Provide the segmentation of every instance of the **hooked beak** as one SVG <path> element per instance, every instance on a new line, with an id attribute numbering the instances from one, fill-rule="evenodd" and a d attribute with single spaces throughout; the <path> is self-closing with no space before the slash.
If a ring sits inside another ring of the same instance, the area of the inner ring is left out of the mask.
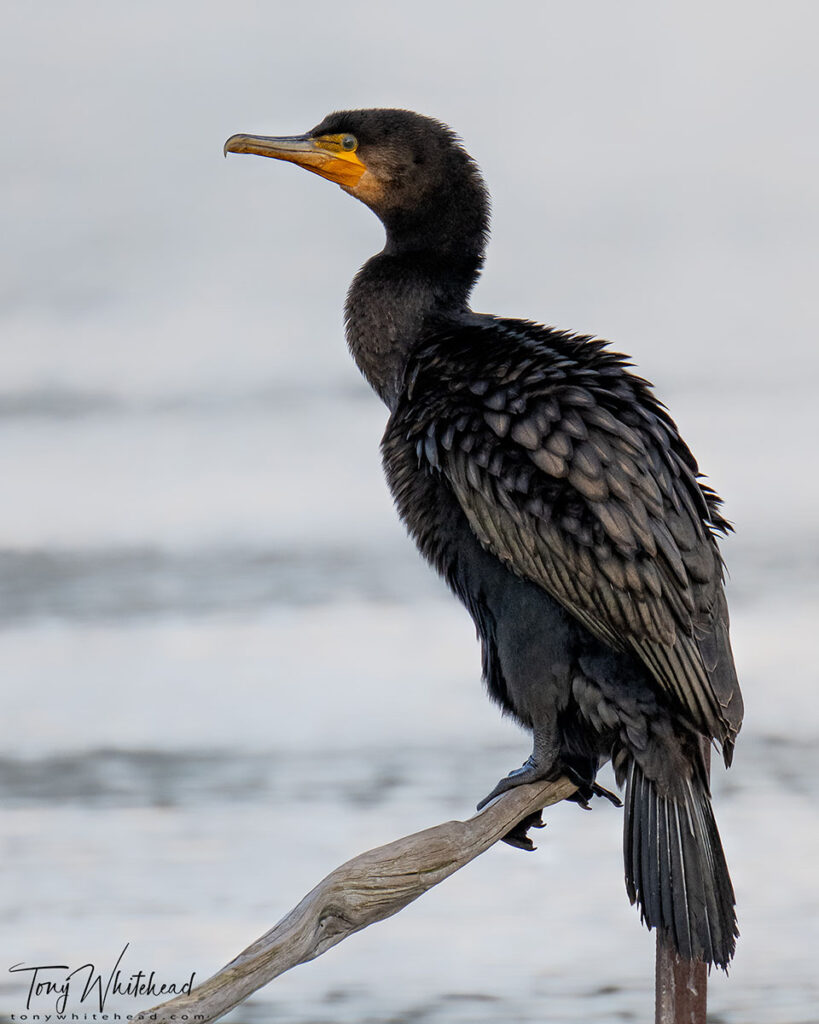
<path id="1" fill-rule="evenodd" d="M 238 134 L 230 137 L 224 145 L 224 153 L 248 153 L 295 163 L 308 170 L 347 188 L 354 188 L 367 168 L 354 151 L 342 149 L 341 136 L 327 136 L 315 138 L 308 135 L 285 137 L 269 137 Z"/>

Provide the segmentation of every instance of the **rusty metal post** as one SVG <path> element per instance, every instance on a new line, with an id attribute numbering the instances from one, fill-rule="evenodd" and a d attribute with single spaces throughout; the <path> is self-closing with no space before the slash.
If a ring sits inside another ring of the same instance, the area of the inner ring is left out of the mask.
<path id="1" fill-rule="evenodd" d="M 657 932 L 655 978 L 655 1024 L 706 1024 L 707 998 L 707 966 L 703 963 L 683 960 L 662 941 L 662 936 Z M 710 775 L 710 744 L 703 743 L 703 749 L 706 773 Z"/>
<path id="2" fill-rule="evenodd" d="M 674 950 L 665 945 L 659 933 L 657 937 L 655 986 L 655 1024 L 706 1024 L 707 994 L 707 969 L 705 963 L 681 960 Z"/>

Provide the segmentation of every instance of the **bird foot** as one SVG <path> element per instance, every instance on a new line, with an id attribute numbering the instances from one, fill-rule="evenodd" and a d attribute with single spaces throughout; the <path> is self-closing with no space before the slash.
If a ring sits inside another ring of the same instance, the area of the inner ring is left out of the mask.
<path id="1" fill-rule="evenodd" d="M 520 768 L 513 771 L 507 776 L 501 779 L 491 792 L 476 806 L 479 811 L 498 796 L 518 786 L 544 779 L 549 773 L 540 768 L 531 756 Z M 537 849 L 528 834 L 529 828 L 542 828 L 545 824 L 542 819 L 542 812 L 538 810 L 525 817 L 512 828 L 506 835 L 502 837 L 502 841 L 516 848 L 530 852 Z"/>
<path id="2" fill-rule="evenodd" d="M 506 792 L 521 785 L 544 780 L 552 774 L 550 765 L 549 770 L 545 770 L 530 757 L 519 769 L 515 769 L 499 781 L 492 791 L 477 804 L 477 811 L 481 810 L 489 803 L 497 797 Z"/>
<path id="3" fill-rule="evenodd" d="M 569 766 L 565 766 L 565 775 L 578 787 L 575 793 L 568 797 L 567 800 L 574 802 L 586 810 L 591 810 L 589 800 L 593 797 L 601 797 L 606 799 L 616 807 L 622 807 L 622 802 L 618 796 L 597 783 L 584 778 L 575 770 Z"/>
<path id="4" fill-rule="evenodd" d="M 534 851 L 536 848 L 528 833 L 529 828 L 545 828 L 541 811 L 536 811 L 521 820 L 506 835 L 502 837 L 502 841 L 516 848 L 529 852 Z"/>
<path id="5" fill-rule="evenodd" d="M 550 765 L 548 769 L 541 767 L 531 756 L 520 768 L 513 771 L 499 781 L 490 793 L 479 802 L 477 810 L 481 810 L 498 796 L 518 786 L 557 777 L 564 774 L 579 787 L 568 799 L 575 802 L 585 809 L 591 809 L 588 801 L 595 796 L 607 799 L 616 807 L 622 807 L 622 803 L 618 796 L 596 782 L 583 777 L 570 765 Z M 532 851 L 536 848 L 528 834 L 528 829 L 545 827 L 539 810 L 523 819 L 503 837 L 503 841 L 514 847 L 527 851 Z"/>
<path id="6" fill-rule="evenodd" d="M 595 782 L 592 785 L 592 794 L 595 796 L 605 798 L 614 806 L 618 808 L 622 808 L 623 804 L 620 798 L 615 794 L 609 790 Z"/>

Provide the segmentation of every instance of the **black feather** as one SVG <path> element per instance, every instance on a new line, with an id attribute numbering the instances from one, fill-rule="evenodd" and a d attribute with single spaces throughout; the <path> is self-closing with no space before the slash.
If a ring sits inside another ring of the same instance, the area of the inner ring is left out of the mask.
<path id="1" fill-rule="evenodd" d="M 647 778 L 638 764 L 632 759 L 628 770 L 624 828 L 624 857 L 626 868 L 626 887 L 630 900 L 639 904 L 643 918 L 649 927 L 660 929 L 684 958 L 726 967 L 733 955 L 738 935 L 734 894 L 706 786 L 694 776 L 681 786 L 679 796 L 663 795 L 657 784 Z"/>

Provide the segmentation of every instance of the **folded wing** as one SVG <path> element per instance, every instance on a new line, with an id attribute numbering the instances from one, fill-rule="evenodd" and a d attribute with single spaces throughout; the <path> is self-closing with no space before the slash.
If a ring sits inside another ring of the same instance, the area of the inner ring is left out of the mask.
<path id="1" fill-rule="evenodd" d="M 417 352 L 405 394 L 389 429 L 402 431 L 431 471 L 444 474 L 480 542 L 517 574 L 542 586 L 602 641 L 619 650 L 631 650 L 645 663 L 655 681 L 697 730 L 720 741 L 728 762 L 743 711 L 730 648 L 721 561 L 713 531 L 729 528 L 719 513 L 719 499 L 698 481 L 696 463 L 647 383 L 628 372 L 626 362 L 597 341 L 563 335 L 532 325 L 486 318 L 492 328 L 463 327 Z"/>

